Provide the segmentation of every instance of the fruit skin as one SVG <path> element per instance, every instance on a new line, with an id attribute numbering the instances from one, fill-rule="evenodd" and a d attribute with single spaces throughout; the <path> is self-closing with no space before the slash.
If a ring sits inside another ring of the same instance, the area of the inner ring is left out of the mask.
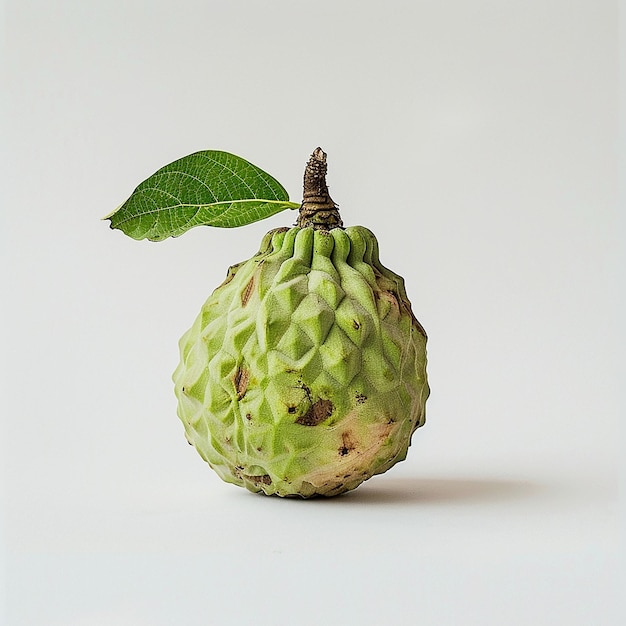
<path id="1" fill-rule="evenodd" d="M 253 258 L 230 268 L 225 281 L 210 295 L 191 329 L 180 340 L 181 361 L 173 376 L 179 416 L 184 425 L 187 439 L 223 480 L 269 495 L 310 497 L 318 495 L 333 496 L 355 488 L 363 481 L 405 459 L 413 432 L 425 422 L 425 404 L 429 391 L 426 374 L 426 333 L 412 314 L 403 279 L 380 264 L 376 236 L 362 225 L 328 230 L 295 227 L 272 230 L 264 237 L 260 250 Z"/>

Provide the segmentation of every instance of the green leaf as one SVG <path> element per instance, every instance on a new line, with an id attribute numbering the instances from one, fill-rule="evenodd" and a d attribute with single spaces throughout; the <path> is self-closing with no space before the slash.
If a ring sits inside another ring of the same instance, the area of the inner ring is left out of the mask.
<path id="1" fill-rule="evenodd" d="M 230 228 L 244 225 L 263 219 L 286 209 L 295 209 L 301 205 L 290 202 L 286 190 L 270 175 L 242 158 L 226 152 L 209 150 L 197 152 L 175 161 L 160 169 L 138 186 L 127 201 L 104 219 L 110 219 L 110 228 L 122 230 L 126 235 L 138 240 L 146 238 L 155 241 L 178 236 L 195 226 L 204 225 Z"/>

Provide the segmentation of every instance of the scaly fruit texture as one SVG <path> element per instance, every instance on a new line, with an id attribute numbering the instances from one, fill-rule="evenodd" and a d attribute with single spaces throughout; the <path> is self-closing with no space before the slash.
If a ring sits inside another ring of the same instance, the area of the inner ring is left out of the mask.
<path id="1" fill-rule="evenodd" d="M 270 495 L 311 497 L 340 495 L 405 459 L 413 432 L 425 422 L 425 403 L 429 394 L 426 371 L 426 334 L 412 312 L 402 278 L 380 264 L 376 236 L 363 226 L 344 227 L 326 186 L 326 155 L 318 147 L 305 170 L 304 197 L 297 226 L 268 232 L 256 256 L 229 269 L 226 279 L 206 301 L 193 325 L 180 341 L 181 360 L 173 376 L 180 417 L 188 440 L 224 481 Z"/>

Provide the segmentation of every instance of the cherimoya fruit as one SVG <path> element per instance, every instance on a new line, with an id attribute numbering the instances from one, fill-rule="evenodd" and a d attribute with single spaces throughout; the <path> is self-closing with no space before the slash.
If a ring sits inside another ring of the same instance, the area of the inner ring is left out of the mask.
<path id="1" fill-rule="evenodd" d="M 305 199 L 298 226 L 270 231 L 263 239 L 260 250 L 253 258 L 230 268 L 225 281 L 208 298 L 193 325 L 180 341 L 180 362 L 173 376 L 179 414 L 188 440 L 223 480 L 269 495 L 310 497 L 339 495 L 406 458 L 413 432 L 425 422 L 425 405 L 429 392 L 426 371 L 426 333 L 412 312 L 402 278 L 380 264 L 377 240 L 372 232 L 361 226 L 343 227 L 325 185 L 325 154 L 318 150 L 308 163 L 309 191 L 305 172 Z"/>

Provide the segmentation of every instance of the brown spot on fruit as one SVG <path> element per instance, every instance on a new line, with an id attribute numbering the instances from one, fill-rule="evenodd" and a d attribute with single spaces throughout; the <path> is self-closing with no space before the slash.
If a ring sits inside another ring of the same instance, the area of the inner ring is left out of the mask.
<path id="1" fill-rule="evenodd" d="M 355 330 L 359 330 L 361 326 L 359 322 L 357 320 L 353 320 L 353 326 Z"/>
<path id="2" fill-rule="evenodd" d="M 247 413 L 246 416 L 245 416 L 248 421 L 252 420 L 252 415 L 249 413 Z"/>
<path id="3" fill-rule="evenodd" d="M 295 423 L 307 426 L 315 426 L 321 423 L 331 416 L 334 409 L 334 406 L 330 400 L 320 398 L 316 402 L 312 404 L 308 411 L 297 419 Z"/>
<path id="4" fill-rule="evenodd" d="M 367 398 L 364 394 L 360 393 L 357 393 L 355 397 L 358 404 L 363 404 L 367 399 Z"/>
<path id="5" fill-rule="evenodd" d="M 242 479 L 243 478 L 250 481 L 256 485 L 259 484 L 271 485 L 272 481 L 271 477 L 267 474 L 263 475 L 257 476 L 246 475 L 242 475 Z"/>
<path id="6" fill-rule="evenodd" d="M 239 366 L 233 378 L 234 385 L 237 392 L 237 397 L 240 401 L 245 395 L 249 379 L 249 371 L 243 367 Z"/>
<path id="7" fill-rule="evenodd" d="M 255 276 L 253 275 L 248 282 L 245 287 L 241 295 L 241 302 L 243 307 L 246 306 L 253 292 L 255 285 Z"/>
<path id="8" fill-rule="evenodd" d="M 389 290 L 385 292 L 386 299 L 387 298 L 394 307 L 398 310 L 400 310 L 400 304 L 398 300 L 398 298 L 395 292 Z"/>
<path id="9" fill-rule="evenodd" d="M 343 432 L 342 435 L 342 444 L 339 449 L 339 456 L 345 456 L 355 449 L 355 445 L 352 440 L 349 432 Z"/>

